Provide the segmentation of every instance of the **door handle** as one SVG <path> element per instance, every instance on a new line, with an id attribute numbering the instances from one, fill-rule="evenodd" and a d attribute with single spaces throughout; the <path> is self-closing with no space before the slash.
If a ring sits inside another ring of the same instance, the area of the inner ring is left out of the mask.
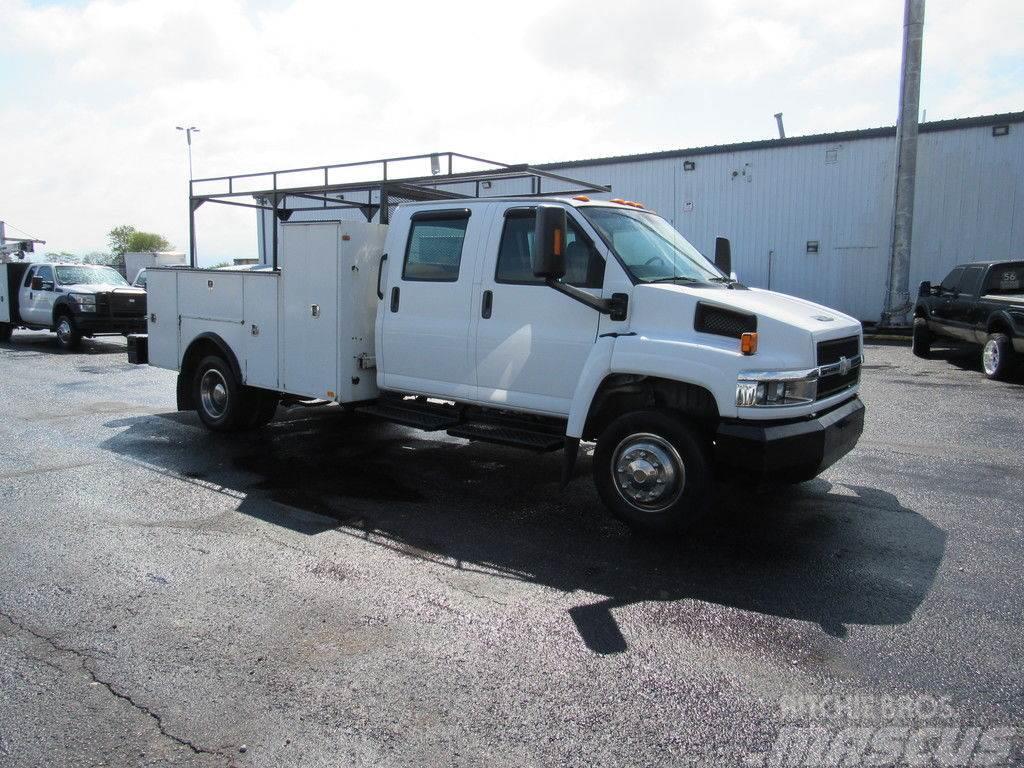
<path id="1" fill-rule="evenodd" d="M 398 286 L 393 286 L 391 294 L 390 311 L 394 313 L 398 311 L 400 302 L 400 290 Z"/>
<path id="2" fill-rule="evenodd" d="M 377 284 L 377 295 L 379 300 L 384 300 L 384 294 L 381 287 L 381 281 L 384 263 L 388 257 L 387 253 L 383 253 L 380 258 L 378 267 Z"/>
<path id="3" fill-rule="evenodd" d="M 485 290 L 483 294 L 482 303 L 481 314 L 484 319 L 488 319 L 492 316 L 493 294 L 491 290 Z"/>

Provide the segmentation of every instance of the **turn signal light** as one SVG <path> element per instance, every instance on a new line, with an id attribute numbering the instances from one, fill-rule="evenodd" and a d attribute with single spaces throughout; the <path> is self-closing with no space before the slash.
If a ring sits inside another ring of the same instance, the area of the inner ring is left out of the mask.
<path id="1" fill-rule="evenodd" d="M 741 335 L 741 352 L 745 355 L 752 355 L 756 353 L 758 344 L 758 334 L 755 332 L 746 332 Z"/>

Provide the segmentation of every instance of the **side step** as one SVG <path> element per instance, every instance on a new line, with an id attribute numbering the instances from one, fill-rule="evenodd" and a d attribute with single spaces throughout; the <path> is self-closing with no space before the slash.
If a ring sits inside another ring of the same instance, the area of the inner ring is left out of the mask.
<path id="1" fill-rule="evenodd" d="M 448 429 L 446 434 L 466 439 L 517 447 L 542 452 L 556 451 L 564 446 L 564 436 L 545 431 L 537 431 L 490 422 L 469 422 Z"/>
<path id="2" fill-rule="evenodd" d="M 434 406 L 411 402 L 407 405 L 402 401 L 379 401 L 372 404 L 356 408 L 357 412 L 381 418 L 395 423 L 428 431 L 435 431 L 456 425 L 459 420 L 456 414 L 447 412 L 449 409 L 444 406 Z"/>

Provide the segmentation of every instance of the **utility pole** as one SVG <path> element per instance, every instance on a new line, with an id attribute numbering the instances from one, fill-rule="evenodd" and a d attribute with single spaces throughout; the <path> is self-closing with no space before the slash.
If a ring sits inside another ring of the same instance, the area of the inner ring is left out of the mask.
<path id="1" fill-rule="evenodd" d="M 189 170 L 189 180 L 193 180 L 192 155 L 191 145 L 192 147 L 191 137 L 192 133 L 200 132 L 200 129 L 194 126 L 185 127 L 183 126 L 177 126 L 176 129 L 185 133 L 187 142 L 187 147 Z"/>
<path id="2" fill-rule="evenodd" d="M 909 282 L 916 174 L 919 106 L 925 0 L 905 0 L 902 63 L 899 114 L 896 132 L 896 171 L 889 273 L 885 306 L 880 321 L 881 327 L 896 327 L 908 325 L 907 316 L 912 306 L 909 290 Z"/>
<path id="3" fill-rule="evenodd" d="M 183 131 L 186 137 L 189 171 L 189 265 L 194 268 L 198 265 L 196 263 L 195 232 L 195 209 L 193 208 L 192 193 L 193 168 L 192 163 L 191 137 L 192 133 L 201 131 L 198 127 L 192 126 L 176 126 L 176 130 Z"/>

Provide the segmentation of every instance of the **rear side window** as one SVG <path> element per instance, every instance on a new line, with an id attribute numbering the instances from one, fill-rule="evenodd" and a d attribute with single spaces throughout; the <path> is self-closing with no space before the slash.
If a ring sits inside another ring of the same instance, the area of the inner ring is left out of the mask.
<path id="1" fill-rule="evenodd" d="M 1024 262 L 1015 264 L 995 265 L 991 268 L 986 285 L 986 293 L 1024 294 Z"/>
<path id="2" fill-rule="evenodd" d="M 950 292 L 957 289 L 959 285 L 961 277 L 964 271 L 964 267 L 958 267 L 953 269 L 941 283 L 941 287 L 943 291 Z"/>
<path id="3" fill-rule="evenodd" d="M 425 281 L 458 281 L 462 253 L 469 216 L 469 211 L 448 211 L 425 212 L 413 215 L 403 268 L 403 279 Z"/>
<path id="4" fill-rule="evenodd" d="M 985 268 L 980 266 L 966 268 L 960 281 L 960 292 L 964 294 L 973 295 L 978 295 Z"/>
<path id="5" fill-rule="evenodd" d="M 495 278 L 497 283 L 531 284 L 542 284 L 544 281 L 533 276 L 532 257 L 536 214 L 534 209 L 514 209 L 507 212 L 499 250 Z M 600 288 L 603 284 L 605 261 L 570 216 L 566 244 L 566 273 L 564 282 L 577 287 Z"/>

